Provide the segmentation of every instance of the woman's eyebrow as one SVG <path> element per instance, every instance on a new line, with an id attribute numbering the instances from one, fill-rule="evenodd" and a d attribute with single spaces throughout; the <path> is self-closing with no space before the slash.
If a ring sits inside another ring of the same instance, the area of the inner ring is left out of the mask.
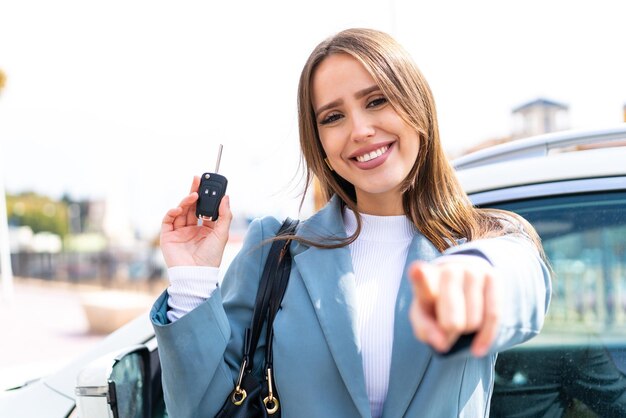
<path id="1" fill-rule="evenodd" d="M 369 87 L 361 90 L 356 93 L 355 94 L 355 98 L 361 98 L 375 91 L 379 90 L 381 89 L 377 86 L 379 85 L 373 85 Z"/>
<path id="2" fill-rule="evenodd" d="M 359 99 L 371 93 L 380 89 L 378 85 L 374 85 L 358 91 L 354 94 L 355 98 Z M 343 99 L 338 99 L 329 103 L 318 108 L 315 112 L 316 117 L 322 112 L 328 109 L 343 104 Z"/>
<path id="3" fill-rule="evenodd" d="M 315 112 L 316 117 L 318 117 L 320 113 L 330 108 L 338 106 L 342 104 L 344 100 L 340 99 L 337 99 L 318 108 Z"/>

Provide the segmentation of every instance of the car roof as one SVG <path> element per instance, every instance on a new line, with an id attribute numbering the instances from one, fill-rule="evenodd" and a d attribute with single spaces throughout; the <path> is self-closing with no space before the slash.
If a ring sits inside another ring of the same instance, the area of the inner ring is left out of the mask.
<path id="1" fill-rule="evenodd" d="M 626 123 L 616 128 L 592 131 L 571 131 L 520 140 L 476 152 L 453 161 L 460 182 L 468 194 L 518 186 L 579 179 L 588 179 L 605 177 L 626 176 L 626 146 L 617 146 L 605 148 L 589 148 L 595 146 L 610 146 L 610 141 L 626 138 Z M 617 145 L 623 142 L 612 142 Z"/>
<path id="2" fill-rule="evenodd" d="M 469 194 L 509 187 L 568 180 L 620 176 L 626 176 L 626 147 L 598 149 L 559 154 L 555 154 L 549 158 L 535 158 L 495 163 L 484 166 L 457 171 L 457 175 L 465 191 Z"/>
<path id="3" fill-rule="evenodd" d="M 486 148 L 455 159 L 452 164 L 458 170 L 486 165 L 499 162 L 546 156 L 554 152 L 583 148 L 596 148 L 608 146 L 611 144 L 626 145 L 626 122 L 616 126 L 608 128 L 591 130 L 568 130 L 509 141 L 503 144 Z"/>

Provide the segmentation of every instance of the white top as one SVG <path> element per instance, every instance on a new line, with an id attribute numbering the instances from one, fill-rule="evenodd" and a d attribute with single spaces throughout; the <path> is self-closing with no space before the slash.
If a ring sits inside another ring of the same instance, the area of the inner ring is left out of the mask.
<path id="1" fill-rule="evenodd" d="M 357 239 L 349 245 L 354 269 L 357 293 L 357 328 L 359 335 L 366 387 L 373 418 L 381 417 L 388 389 L 393 343 L 395 303 L 403 275 L 409 247 L 417 230 L 406 216 L 384 216 L 362 215 L 362 229 Z M 347 235 L 352 235 L 357 227 L 355 214 L 347 208 L 344 212 L 344 223 Z"/>
<path id="2" fill-rule="evenodd" d="M 173 323 L 208 299 L 213 292 L 217 287 L 219 276 L 219 269 L 214 267 L 186 266 L 168 267 L 168 274 L 170 285 L 167 290 L 169 295 L 167 316 L 169 321 Z"/>

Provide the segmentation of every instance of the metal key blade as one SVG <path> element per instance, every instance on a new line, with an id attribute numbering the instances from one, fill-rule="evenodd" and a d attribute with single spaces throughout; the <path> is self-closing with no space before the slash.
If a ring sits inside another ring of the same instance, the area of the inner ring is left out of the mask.
<path id="1" fill-rule="evenodd" d="M 219 171 L 223 146 L 221 143 L 219 146 L 217 161 L 216 164 L 215 173 L 218 173 Z"/>

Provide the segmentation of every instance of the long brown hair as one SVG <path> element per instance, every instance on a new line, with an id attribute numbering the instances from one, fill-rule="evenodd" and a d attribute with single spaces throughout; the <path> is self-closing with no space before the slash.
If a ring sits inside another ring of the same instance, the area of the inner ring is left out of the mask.
<path id="1" fill-rule="evenodd" d="M 312 99 L 312 78 L 319 64 L 329 55 L 339 53 L 348 54 L 360 62 L 371 75 L 399 116 L 418 133 L 420 140 L 418 156 L 411 170 L 402 185 L 404 211 L 421 233 L 441 251 L 453 245 L 461 238 L 473 239 L 500 235 L 513 231 L 519 232 L 529 237 L 540 249 L 539 240 L 531 225 L 515 214 L 502 211 L 476 209 L 471 203 L 461 187 L 441 145 L 434 99 L 428 84 L 407 51 L 386 33 L 370 29 L 347 29 L 321 42 L 313 51 L 302 70 L 298 90 L 298 111 L 300 144 L 306 170 L 305 194 L 314 178 L 318 179 L 325 200 L 336 194 L 357 216 L 357 231 L 341 243 L 329 243 L 323 247 L 334 247 L 346 245 L 355 240 L 360 232 L 362 223 L 356 205 L 356 195 L 354 186 L 342 178 L 324 162 L 325 155 L 319 136 Z"/>

